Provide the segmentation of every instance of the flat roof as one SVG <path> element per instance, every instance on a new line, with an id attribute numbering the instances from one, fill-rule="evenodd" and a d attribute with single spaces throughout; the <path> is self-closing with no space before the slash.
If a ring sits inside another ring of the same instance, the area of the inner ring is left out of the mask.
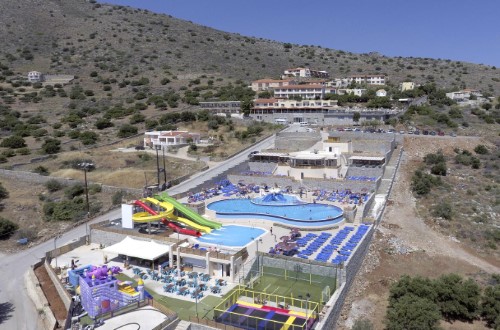
<path id="1" fill-rule="evenodd" d="M 386 158 L 385 157 L 375 156 L 351 156 L 350 159 L 353 160 L 375 160 L 382 161 Z"/>

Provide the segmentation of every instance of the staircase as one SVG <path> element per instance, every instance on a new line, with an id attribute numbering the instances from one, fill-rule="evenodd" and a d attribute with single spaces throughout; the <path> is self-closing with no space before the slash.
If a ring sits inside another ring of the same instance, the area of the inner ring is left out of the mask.
<path id="1" fill-rule="evenodd" d="M 191 323 L 187 321 L 183 320 L 181 320 L 177 325 L 175 329 L 176 330 L 189 330 L 191 326 Z"/>

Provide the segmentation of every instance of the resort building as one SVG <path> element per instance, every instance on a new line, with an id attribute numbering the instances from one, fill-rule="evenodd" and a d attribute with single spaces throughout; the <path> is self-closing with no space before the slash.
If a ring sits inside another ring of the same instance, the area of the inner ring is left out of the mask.
<path id="1" fill-rule="evenodd" d="M 386 97 L 387 95 L 387 91 L 383 89 L 380 89 L 376 91 L 376 96 L 379 97 Z"/>
<path id="2" fill-rule="evenodd" d="M 385 85 L 386 81 L 386 76 L 384 75 L 354 75 L 350 77 L 354 82 L 358 84 L 379 85 Z"/>
<path id="3" fill-rule="evenodd" d="M 202 110 L 207 110 L 214 114 L 239 114 L 241 111 L 241 101 L 208 101 L 206 102 L 199 102 L 199 105 Z"/>
<path id="4" fill-rule="evenodd" d="M 278 88 L 283 86 L 287 86 L 291 84 L 296 84 L 297 82 L 291 79 L 276 80 L 274 79 L 262 79 L 254 81 L 253 81 L 251 85 L 251 89 L 256 92 L 266 91 L 270 89 Z"/>
<path id="5" fill-rule="evenodd" d="M 35 71 L 32 71 L 28 72 L 27 78 L 29 82 L 39 82 L 43 81 L 44 76 L 43 75 L 41 72 Z"/>
<path id="6" fill-rule="evenodd" d="M 358 88 L 355 88 L 351 89 L 337 89 L 337 90 L 336 94 L 341 95 L 352 94 L 357 96 L 361 96 L 365 94 L 367 91 L 366 89 Z"/>
<path id="7" fill-rule="evenodd" d="M 290 85 L 279 87 L 273 89 L 274 93 L 274 97 L 279 98 L 291 98 L 314 99 L 322 99 L 325 94 L 325 87 L 320 84 L 305 84 L 303 85 Z"/>
<path id="8" fill-rule="evenodd" d="M 283 78 L 288 77 L 293 77 L 312 78 L 328 78 L 330 74 L 326 71 L 312 70 L 306 67 L 299 67 L 297 68 L 293 68 L 285 70 L 284 71 Z"/>
<path id="9" fill-rule="evenodd" d="M 170 146 L 177 146 L 186 145 L 190 143 L 200 143 L 200 133 L 191 133 L 187 131 L 152 131 L 150 132 L 145 132 L 144 141 L 144 146 L 152 148 L 162 148 Z"/>

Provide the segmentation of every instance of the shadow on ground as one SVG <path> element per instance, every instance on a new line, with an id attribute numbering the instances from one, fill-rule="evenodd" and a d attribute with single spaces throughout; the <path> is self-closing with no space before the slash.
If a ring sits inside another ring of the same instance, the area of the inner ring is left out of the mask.
<path id="1" fill-rule="evenodd" d="M 11 317 L 14 310 L 14 306 L 12 303 L 8 302 L 3 302 L 5 303 L 0 303 L 0 324 L 7 320 Z"/>

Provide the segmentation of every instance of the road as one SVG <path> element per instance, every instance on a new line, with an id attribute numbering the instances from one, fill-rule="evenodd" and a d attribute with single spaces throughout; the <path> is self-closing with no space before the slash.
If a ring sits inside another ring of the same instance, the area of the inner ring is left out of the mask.
<path id="1" fill-rule="evenodd" d="M 31 265 L 37 262 L 43 257 L 47 251 L 54 249 L 54 245 L 61 246 L 87 234 L 87 226 L 83 224 L 61 235 L 56 241 L 53 239 L 14 254 L 2 256 L 2 260 L 0 267 L 0 329 L 33 330 L 41 327 L 38 321 L 38 314 L 33 303 L 27 295 L 24 280 L 24 275 Z M 184 192 L 195 187 L 201 183 L 246 160 L 250 151 L 268 148 L 274 145 L 275 136 L 273 135 L 250 148 L 221 163 L 217 167 L 211 168 L 203 172 L 198 173 L 191 178 L 170 189 L 169 193 L 174 194 Z M 116 209 L 96 218 L 89 222 L 90 224 L 110 219 L 116 219 L 121 217 L 121 209 Z M 296 128 L 290 127 L 283 131 L 288 131 Z"/>

